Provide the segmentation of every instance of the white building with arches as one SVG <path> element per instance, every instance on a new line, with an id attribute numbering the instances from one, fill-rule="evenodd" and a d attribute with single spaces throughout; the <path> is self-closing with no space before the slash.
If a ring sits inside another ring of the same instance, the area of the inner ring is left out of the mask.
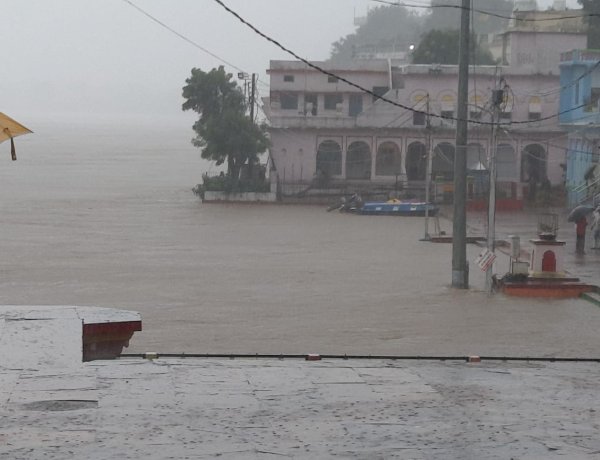
<path id="1" fill-rule="evenodd" d="M 359 60 L 346 67 L 320 62 L 313 63 L 330 73 L 366 88 L 370 93 L 361 90 L 339 79 L 321 72 L 299 61 L 270 61 L 270 97 L 265 99 L 265 110 L 270 124 L 271 152 L 274 167 L 281 183 L 309 183 L 317 178 L 326 178 L 330 183 L 381 186 L 387 184 L 414 184 L 425 180 L 428 152 L 431 152 L 432 176 L 436 182 L 451 184 L 453 177 L 458 66 L 434 65 L 394 65 L 393 60 Z M 542 75 L 508 67 L 478 66 L 471 72 L 469 94 L 469 144 L 467 154 L 467 167 L 474 175 L 487 169 L 491 152 L 495 147 L 500 195 L 519 199 L 541 185 L 562 184 L 567 135 L 558 124 L 559 81 L 558 72 Z M 504 94 L 497 137 L 492 140 L 490 98 L 501 77 L 507 90 Z"/>
<path id="2" fill-rule="evenodd" d="M 299 61 L 270 61 L 270 96 L 265 99 L 264 108 L 269 121 L 272 144 L 271 157 L 280 182 L 310 183 L 314 178 L 325 178 L 331 183 L 367 186 L 379 186 L 392 183 L 414 184 L 425 181 L 427 159 L 431 157 L 432 175 L 436 182 L 451 183 L 455 148 L 455 125 L 458 79 L 458 66 L 434 65 L 411 65 L 390 55 L 388 59 L 356 60 L 346 65 L 317 62 L 313 63 L 331 74 L 325 74 Z M 469 138 L 467 165 L 473 177 L 484 176 L 492 153 L 496 153 L 499 195 L 517 199 L 534 194 L 539 186 L 564 184 L 567 165 L 567 133 L 558 121 L 561 86 L 559 65 L 562 52 L 587 47 L 586 25 L 580 18 L 565 19 L 562 9 L 538 11 L 534 1 L 529 7 L 523 5 L 514 12 L 516 20 L 490 44 L 502 65 L 471 67 L 469 94 Z M 501 77 L 508 90 L 503 97 L 498 134 L 492 138 L 490 124 L 491 95 Z M 370 94 L 335 77 L 340 77 L 368 90 Z"/>

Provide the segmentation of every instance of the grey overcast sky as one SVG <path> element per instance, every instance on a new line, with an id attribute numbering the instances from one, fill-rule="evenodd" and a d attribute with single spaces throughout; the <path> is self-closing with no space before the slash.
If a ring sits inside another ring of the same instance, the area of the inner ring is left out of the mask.
<path id="1" fill-rule="evenodd" d="M 87 113 L 100 115 L 121 114 L 174 117 L 181 117 L 181 89 L 193 66 L 208 70 L 222 63 L 157 24 L 122 0 L 3 0 L 4 12 L 0 23 L 4 51 L 0 68 L 0 110 L 21 120 L 38 119 L 53 114 Z M 329 54 L 331 43 L 355 30 L 353 23 L 354 14 L 361 15 L 378 4 L 367 0 L 225 0 L 226 4 L 259 28 L 299 54 L 313 60 L 326 59 Z M 291 59 L 291 57 L 251 31 L 211 0 L 131 0 L 137 5 L 181 34 L 229 62 L 249 72 L 259 73 L 264 81 L 270 59 Z M 541 8 L 550 5 L 553 0 L 539 1 Z M 577 7 L 576 0 L 569 0 L 569 7 Z M 259 84 L 259 89 L 264 95 L 268 88 Z M 227 71 L 238 72 L 226 65 Z"/>

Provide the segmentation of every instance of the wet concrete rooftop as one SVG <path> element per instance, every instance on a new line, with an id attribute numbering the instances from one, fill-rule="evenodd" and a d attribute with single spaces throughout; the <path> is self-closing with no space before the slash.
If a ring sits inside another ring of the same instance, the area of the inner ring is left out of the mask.
<path id="1" fill-rule="evenodd" d="M 583 459 L 600 458 L 598 387 L 600 364 L 591 362 L 486 361 L 471 364 L 463 361 L 388 360 L 216 359 L 189 358 L 148 360 L 129 358 L 112 361 L 81 362 L 81 319 L 76 308 L 26 309 L 22 307 L 5 307 L 0 310 L 0 459 L 117 459 L 136 458 L 162 459 L 209 458 L 238 459 L 292 458 L 427 459 Z"/>

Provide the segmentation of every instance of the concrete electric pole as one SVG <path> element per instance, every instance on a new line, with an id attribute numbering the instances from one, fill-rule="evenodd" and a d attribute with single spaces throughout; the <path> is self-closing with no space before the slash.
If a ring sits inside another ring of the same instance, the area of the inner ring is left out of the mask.
<path id="1" fill-rule="evenodd" d="M 255 101 L 256 79 L 256 75 L 254 72 L 252 75 L 251 82 L 250 103 L 250 118 L 254 124 L 254 111 Z"/>
<path id="2" fill-rule="evenodd" d="M 471 0 L 462 0 L 459 63 L 458 101 L 457 116 L 456 146 L 454 170 L 454 201 L 453 224 L 452 273 L 452 287 L 462 289 L 469 289 L 469 278 L 468 263 L 466 257 L 466 158 L 468 131 L 468 98 L 469 76 L 470 8 Z"/>
<path id="3" fill-rule="evenodd" d="M 497 149 L 497 141 L 499 117 L 501 105 L 504 100 L 504 93 L 502 89 L 495 88 L 492 92 L 492 130 L 490 152 L 488 161 L 489 181 L 488 210 L 487 241 L 487 248 L 493 255 L 495 251 L 495 225 L 496 201 L 497 159 L 496 161 Z M 486 289 L 488 293 L 493 293 L 493 264 L 492 262 L 486 271 Z"/>

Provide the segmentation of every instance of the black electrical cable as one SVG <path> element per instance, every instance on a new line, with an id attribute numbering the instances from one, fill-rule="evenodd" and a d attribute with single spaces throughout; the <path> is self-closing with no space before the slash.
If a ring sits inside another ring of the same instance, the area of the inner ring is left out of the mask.
<path id="1" fill-rule="evenodd" d="M 222 353 L 133 353 L 131 354 L 121 354 L 120 358 L 132 358 L 153 359 L 168 358 L 166 359 L 183 358 L 230 359 L 301 359 L 310 360 L 311 355 L 303 354 L 268 354 L 232 353 L 230 354 Z M 463 356 L 403 355 L 365 355 L 317 354 L 314 359 L 371 360 L 408 360 L 413 361 L 417 360 L 422 361 L 461 361 L 472 362 L 473 356 Z M 494 356 L 477 356 L 482 361 L 517 361 L 575 363 L 585 363 L 589 362 L 600 363 L 600 358 L 549 357 Z"/>
<path id="2" fill-rule="evenodd" d="M 149 13 L 131 1 L 129 0 L 122 0 L 128 4 L 139 12 L 164 28 L 178 37 L 182 39 L 193 46 L 211 56 L 221 62 L 241 72 L 248 73 L 242 69 L 234 64 L 231 63 L 192 40 L 177 31 Z M 257 81 L 265 86 L 269 86 L 267 84 L 259 80 Z"/>
<path id="3" fill-rule="evenodd" d="M 539 22 L 563 20 L 590 17 L 599 17 L 600 13 L 587 13 L 581 14 L 547 18 L 524 18 L 513 15 L 509 16 L 504 15 L 471 7 L 470 6 L 469 10 L 476 13 L 509 20 L 515 20 L 519 22 Z M 400 7 L 426 9 L 443 8 L 456 9 L 460 10 L 467 9 L 460 5 L 443 4 L 439 5 L 418 5 L 401 2 L 394 2 L 386 0 L 370 0 L 373 2 Z"/>
<path id="4" fill-rule="evenodd" d="M 393 101 L 332 72 L 326 70 L 316 65 L 287 48 L 276 40 L 261 31 L 230 8 L 221 0 L 213 0 L 229 13 L 235 17 L 243 24 L 255 32 L 255 33 L 305 64 L 309 67 L 319 72 L 337 79 L 367 94 L 371 95 L 376 99 L 381 100 L 395 106 L 412 112 L 419 113 L 436 118 L 457 121 L 466 121 L 473 124 L 490 126 L 496 123 L 468 119 L 462 120 L 455 117 L 436 114 L 414 109 L 403 104 Z M 536 123 L 541 121 L 548 120 L 573 111 L 585 106 L 585 104 L 583 104 L 534 121 L 512 121 L 511 124 L 516 125 L 522 125 Z"/>

